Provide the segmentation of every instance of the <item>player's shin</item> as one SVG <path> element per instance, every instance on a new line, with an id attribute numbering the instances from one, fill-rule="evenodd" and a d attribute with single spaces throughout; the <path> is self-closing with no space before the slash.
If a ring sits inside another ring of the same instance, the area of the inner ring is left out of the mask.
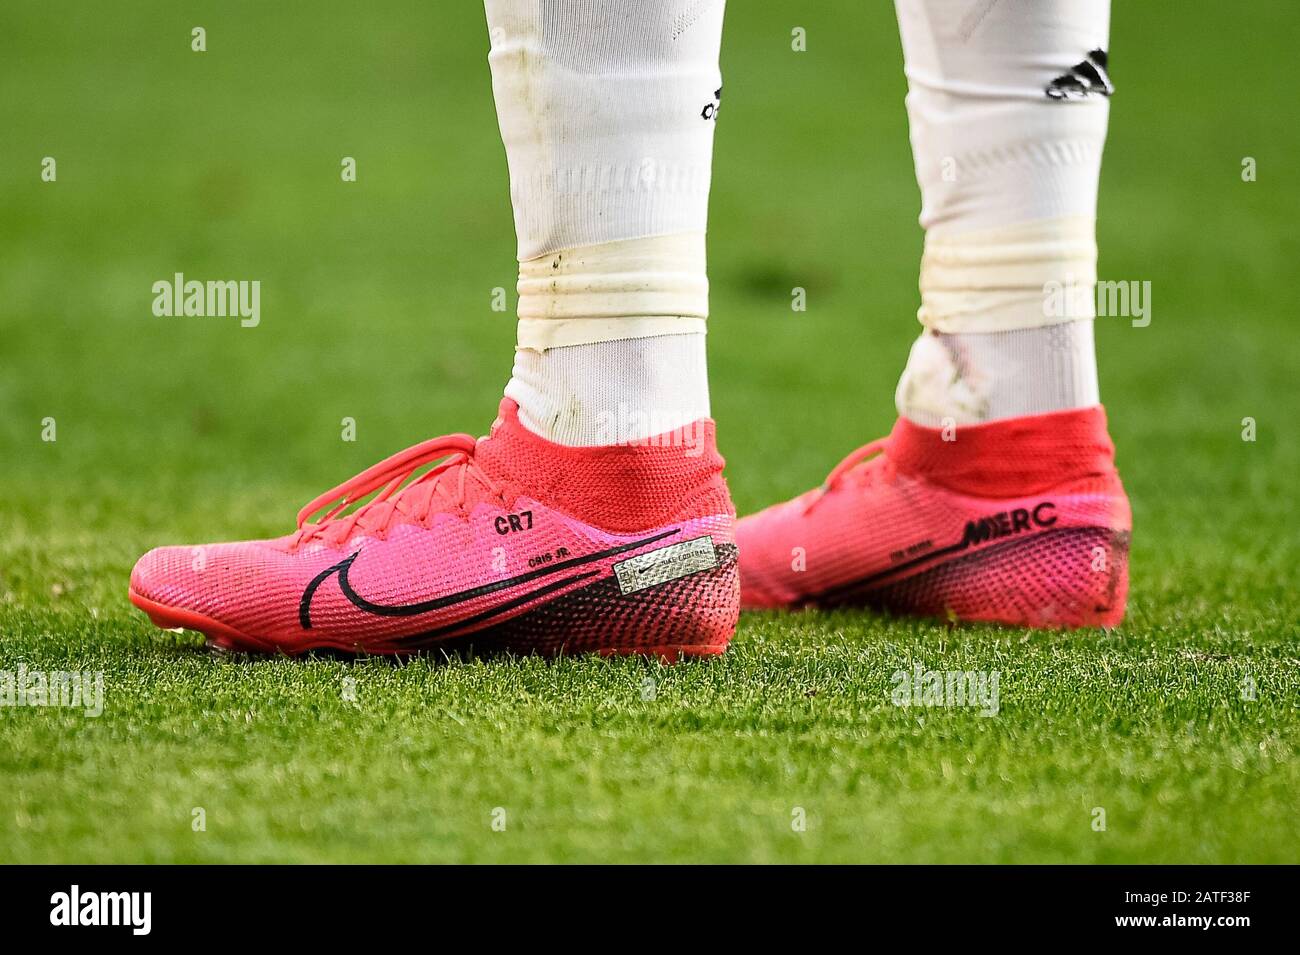
<path id="1" fill-rule="evenodd" d="M 913 349 L 895 396 L 900 413 L 919 424 L 970 423 L 1096 405 L 1098 392 L 1092 328 L 1097 254 L 1095 236 L 1098 181 L 1112 88 L 1108 70 L 1109 1 L 1046 0 L 1033 3 L 990 3 L 972 0 L 897 0 L 909 87 L 907 102 L 916 171 L 923 202 L 920 220 L 926 234 L 920 281 L 922 334 Z"/>
<path id="2" fill-rule="evenodd" d="M 520 266 L 517 352 L 506 394 L 518 402 L 523 425 L 548 439 L 562 444 L 596 446 L 641 439 L 706 418 L 709 412 L 704 343 L 708 298 L 704 244 L 714 128 L 722 95 L 718 62 L 724 2 L 568 3 L 555 0 L 489 0 L 490 58 L 499 122 L 508 157 Z"/>

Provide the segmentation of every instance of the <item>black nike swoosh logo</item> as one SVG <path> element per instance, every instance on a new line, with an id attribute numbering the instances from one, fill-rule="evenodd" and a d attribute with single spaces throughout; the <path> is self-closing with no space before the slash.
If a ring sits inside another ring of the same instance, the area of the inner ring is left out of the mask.
<path id="1" fill-rule="evenodd" d="M 454 623 L 410 636 L 401 638 L 402 645 L 409 649 L 419 649 L 430 641 L 488 620 L 518 608 L 536 599 L 563 589 L 571 584 L 600 576 L 598 571 L 588 571 L 554 581 Z"/>
<path id="2" fill-rule="evenodd" d="M 1006 543 L 1049 532 L 1050 528 L 1038 527 L 1022 537 L 1007 537 L 999 544 L 995 541 L 987 541 L 975 540 L 966 534 L 956 543 L 935 549 L 903 562 L 866 576 L 832 587 L 813 595 L 808 599 L 814 601 L 834 600 L 875 583 L 932 561 L 938 560 L 983 545 L 992 545 L 985 550 L 993 550 Z"/>
<path id="3" fill-rule="evenodd" d="M 351 585 L 348 576 L 351 565 L 361 553 L 359 549 L 344 559 L 319 573 L 306 587 L 300 600 L 299 617 L 302 630 L 311 629 L 310 609 L 312 598 L 319 588 L 331 576 L 337 573 L 340 590 L 355 607 L 372 615 L 398 617 L 413 616 L 440 609 L 512 587 L 647 545 L 680 533 L 678 528 L 590 554 L 558 562 L 536 570 L 428 600 L 410 604 L 388 605 L 375 603 L 358 594 Z M 586 575 L 580 575 L 570 580 L 585 579 Z M 543 588 L 535 596 L 551 588 Z"/>
<path id="4" fill-rule="evenodd" d="M 819 600 L 834 599 L 839 596 L 869 585 L 883 579 L 933 560 L 966 550 L 971 546 L 971 540 L 964 538 L 955 544 L 933 550 L 915 558 L 852 581 L 832 587 L 816 595 L 812 599 Z"/>

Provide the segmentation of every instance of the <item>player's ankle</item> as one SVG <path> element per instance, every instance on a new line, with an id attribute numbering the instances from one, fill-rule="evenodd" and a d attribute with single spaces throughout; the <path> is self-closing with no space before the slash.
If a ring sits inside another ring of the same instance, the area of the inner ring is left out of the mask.
<path id="1" fill-rule="evenodd" d="M 898 412 L 916 424 L 937 427 L 947 424 L 964 425 L 1090 407 L 1100 402 L 1092 320 L 1086 319 L 1039 327 L 989 333 L 937 333 L 928 330 L 915 342 L 896 393 Z"/>
<path id="2" fill-rule="evenodd" d="M 550 441 L 523 426 L 515 401 L 505 398 L 490 437 L 479 442 L 476 454 L 487 469 L 509 487 L 523 489 L 532 494 L 543 493 L 555 508 L 612 532 L 633 532 L 694 519 L 715 517 L 731 521 L 734 510 L 722 472 L 724 461 L 717 450 L 714 421 L 703 417 L 673 430 L 602 446 L 573 447 Z"/>
<path id="3" fill-rule="evenodd" d="M 519 405 L 519 421 L 535 434 L 555 443 L 577 447 L 611 446 L 644 443 L 667 432 L 684 431 L 689 436 L 692 426 L 710 416 L 704 342 L 703 334 L 680 334 L 597 342 L 552 348 L 542 351 L 519 347 L 505 395 Z"/>

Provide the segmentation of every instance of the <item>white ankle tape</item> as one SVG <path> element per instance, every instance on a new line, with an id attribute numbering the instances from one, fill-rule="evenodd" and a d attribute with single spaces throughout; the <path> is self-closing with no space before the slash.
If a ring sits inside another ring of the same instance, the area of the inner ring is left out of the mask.
<path id="1" fill-rule="evenodd" d="M 1096 261 L 1095 220 L 1083 216 L 1040 220 L 994 229 L 945 234 L 927 233 L 920 277 L 921 300 L 918 318 L 929 330 L 942 333 L 983 333 L 1031 328 L 1095 317 L 1095 294 L 1088 294 L 1096 285 Z"/>
<path id="2" fill-rule="evenodd" d="M 704 334 L 708 307 L 708 285 L 705 269 L 705 238 L 703 232 L 619 241 L 561 251 L 520 263 L 518 313 L 518 347 L 542 351 L 554 347 L 686 333 Z"/>

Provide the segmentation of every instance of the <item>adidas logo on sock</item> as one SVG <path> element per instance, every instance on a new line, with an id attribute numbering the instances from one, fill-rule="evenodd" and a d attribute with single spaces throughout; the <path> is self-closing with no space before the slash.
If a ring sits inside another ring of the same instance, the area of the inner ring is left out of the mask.
<path id="1" fill-rule="evenodd" d="M 712 120 L 716 121 L 718 113 L 720 109 L 720 101 L 722 89 L 720 86 L 713 94 L 713 101 L 706 104 L 701 111 L 701 118 L 707 121 Z"/>
<path id="2" fill-rule="evenodd" d="M 1083 99 L 1094 93 L 1104 96 L 1109 96 L 1115 91 L 1107 72 L 1108 55 L 1105 50 L 1097 49 L 1089 52 L 1086 59 L 1072 67 L 1069 72 L 1055 78 L 1047 87 L 1045 92 L 1049 98 L 1060 100 Z"/>

